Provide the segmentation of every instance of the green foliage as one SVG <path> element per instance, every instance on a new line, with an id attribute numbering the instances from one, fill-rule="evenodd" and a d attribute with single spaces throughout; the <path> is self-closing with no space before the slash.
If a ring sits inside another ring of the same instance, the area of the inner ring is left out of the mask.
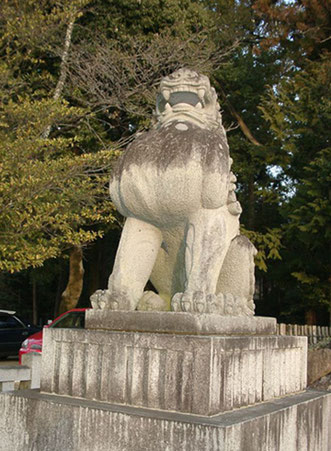
<path id="1" fill-rule="evenodd" d="M 300 285 L 302 301 L 308 310 L 322 304 L 331 308 L 330 293 L 330 275 L 331 197 L 330 186 L 331 154 L 329 125 L 331 116 L 330 87 L 331 75 L 329 54 L 324 51 L 318 57 L 315 52 L 313 59 L 298 57 L 302 69 L 293 68 L 284 79 L 280 80 L 276 87 L 270 88 L 269 94 L 260 105 L 266 120 L 270 122 L 271 129 L 278 143 L 279 151 L 285 155 L 283 169 L 292 185 L 292 195 L 285 199 L 281 205 L 280 212 L 286 220 L 283 226 L 285 247 L 289 250 L 287 265 L 288 270 Z"/>
<path id="2" fill-rule="evenodd" d="M 32 101 L 20 99 L 16 102 L 10 102 L 3 110 L 0 131 L 0 158 L 1 162 L 0 181 L 0 270 L 17 271 L 32 266 L 41 266 L 45 259 L 59 256 L 64 249 L 73 244 L 83 244 L 93 240 L 102 233 L 102 229 L 90 228 L 101 223 L 106 224 L 114 221 L 113 208 L 107 197 L 106 186 L 110 164 L 116 152 L 106 151 L 82 154 L 78 151 L 80 144 L 79 134 L 73 137 L 60 135 L 44 139 L 41 134 L 50 121 L 56 127 L 61 127 L 80 116 L 83 112 L 76 108 L 70 107 L 64 102 L 50 100 Z"/>
<path id="3" fill-rule="evenodd" d="M 244 226 L 241 226 L 241 233 L 247 237 L 254 244 L 258 251 L 255 257 L 255 263 L 258 269 L 262 271 L 267 272 L 267 264 L 266 260 L 271 259 L 281 259 L 281 256 L 279 252 L 281 247 L 281 240 L 282 234 L 280 229 L 268 229 L 266 233 L 262 233 L 254 231 L 245 230 Z"/>
<path id="4" fill-rule="evenodd" d="M 84 245 L 103 235 L 109 224 L 114 223 L 113 206 L 108 198 L 106 188 L 111 163 L 116 153 L 112 150 L 94 151 L 97 149 L 85 149 L 86 137 L 86 116 L 93 117 L 88 110 L 72 106 L 65 100 L 55 100 L 52 89 L 60 75 L 53 64 L 47 64 L 49 52 L 63 47 L 66 25 L 80 15 L 80 9 L 88 2 L 79 0 L 72 2 L 55 3 L 17 2 L 6 1 L 2 13 L 0 46 L 2 57 L 0 69 L 0 84 L 3 88 L 1 93 L 0 124 L 0 270 L 12 272 L 43 265 L 45 260 L 59 256 L 72 245 Z"/>

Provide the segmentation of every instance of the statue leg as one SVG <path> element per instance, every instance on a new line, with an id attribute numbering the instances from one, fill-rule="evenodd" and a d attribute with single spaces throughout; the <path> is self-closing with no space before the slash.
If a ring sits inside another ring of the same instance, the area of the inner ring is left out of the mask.
<path id="1" fill-rule="evenodd" d="M 143 294 L 144 288 L 149 278 L 155 262 L 162 240 L 162 235 L 160 230 L 154 226 L 134 218 L 128 218 L 125 223 L 116 256 L 113 271 L 109 279 L 108 285 L 108 289 L 100 293 L 98 298 L 94 304 L 92 297 L 91 300 L 93 306 L 106 309 L 117 310 L 134 310 Z"/>
<path id="2" fill-rule="evenodd" d="M 254 269 L 254 257 L 257 252 L 254 246 L 246 236 L 238 235 L 232 241 L 223 263 L 217 285 L 218 298 L 223 297 L 224 305 L 224 313 L 228 315 L 240 315 L 249 316 L 254 315 L 255 308 L 253 299 L 255 282 Z"/>
<path id="3" fill-rule="evenodd" d="M 214 312 L 218 311 L 216 291 L 217 284 L 222 265 L 230 245 L 231 241 L 238 233 L 239 222 L 237 218 L 229 214 L 225 207 L 217 209 L 202 209 L 192 215 L 188 222 L 186 236 L 185 261 L 186 281 L 184 293 L 177 293 L 172 300 L 172 307 L 174 311 Z"/>

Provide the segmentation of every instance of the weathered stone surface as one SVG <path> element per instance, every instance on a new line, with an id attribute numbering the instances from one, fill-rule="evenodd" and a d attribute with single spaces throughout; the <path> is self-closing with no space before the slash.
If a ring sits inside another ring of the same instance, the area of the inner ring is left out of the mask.
<path id="1" fill-rule="evenodd" d="M 25 366 L 6 366 L 8 367 L 4 367 L 0 368 L 0 382 L 14 381 L 27 380 L 30 378 L 30 368 L 29 368 Z"/>
<path id="2" fill-rule="evenodd" d="M 331 349 L 324 348 L 326 349 L 314 349 L 308 350 L 308 383 L 309 385 L 313 383 L 327 374 L 331 373 Z"/>
<path id="3" fill-rule="evenodd" d="M 36 390 L 0 395 L 0 451 L 20 451 L 25 450 L 48 451 L 191 451 L 329 451 L 331 447 L 331 393 L 310 391 L 294 396 L 290 396 L 257 406 L 242 409 L 210 418 L 145 409 L 139 409 L 65 397 L 39 394 Z"/>
<path id="4" fill-rule="evenodd" d="M 119 311 L 112 311 L 91 309 L 86 312 L 85 326 L 87 329 L 117 331 L 168 333 L 194 335 L 262 335 L 275 334 L 276 330 L 276 319 L 265 317 L 250 317 L 222 316 L 218 314 L 203 314 L 197 315 L 187 312 L 159 312 Z"/>
<path id="5" fill-rule="evenodd" d="M 256 251 L 252 243 L 245 237 L 240 235 L 239 220 L 241 207 L 235 196 L 236 178 L 231 171 L 232 162 L 215 89 L 211 87 L 208 77 L 187 69 L 180 69 L 162 80 L 157 101 L 157 123 L 153 129 L 140 135 L 129 145 L 118 159 L 110 180 L 110 195 L 117 208 L 126 218 L 112 273 L 109 279 L 107 290 L 98 290 L 91 298 L 93 308 L 116 310 L 135 310 L 144 297 L 143 291 L 149 277 L 162 298 L 176 311 L 200 313 L 217 313 L 227 316 L 252 316 L 254 312 L 254 257 Z M 154 297 L 158 306 L 159 301 Z"/>
<path id="6" fill-rule="evenodd" d="M 31 377 L 30 384 L 29 388 L 33 389 L 38 388 L 40 388 L 40 383 L 41 363 L 42 357 L 41 353 L 34 353 L 30 352 L 32 353 L 23 354 L 22 357 L 22 364 L 30 368 L 31 372 Z"/>
<path id="7" fill-rule="evenodd" d="M 31 371 L 29 367 L 23 366 L 8 366 L 6 367 L 0 368 L 0 391 L 6 392 L 9 391 L 14 390 L 16 385 L 22 381 L 29 381 L 31 377 Z"/>
<path id="8" fill-rule="evenodd" d="M 119 404 L 206 415 L 211 415 L 268 400 L 305 389 L 306 385 L 306 338 L 273 336 L 228 337 L 138 333 L 130 332 L 112 332 L 53 328 L 45 330 L 41 384 L 41 390 L 45 392 L 110 402 Z"/>

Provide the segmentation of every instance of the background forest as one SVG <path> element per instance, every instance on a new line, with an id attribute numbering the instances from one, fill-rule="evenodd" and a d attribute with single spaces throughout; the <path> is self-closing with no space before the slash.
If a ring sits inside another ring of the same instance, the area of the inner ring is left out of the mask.
<path id="1" fill-rule="evenodd" d="M 327 325 L 330 320 L 330 209 L 331 191 L 330 176 L 331 156 L 329 127 L 330 115 L 330 3 L 326 0 L 62 0 L 2 0 L 0 22 L 0 308 L 15 309 L 22 315 L 40 323 L 76 305 L 88 307 L 90 295 L 98 288 L 105 288 L 110 274 L 123 220 L 114 209 L 108 196 L 107 183 L 114 161 L 136 134 L 152 124 L 156 88 L 162 77 L 183 66 L 197 70 L 209 76 L 218 93 L 238 182 L 238 197 L 243 207 L 242 230 L 258 248 L 256 278 L 256 314 L 276 317 L 280 322 L 305 323 Z"/>

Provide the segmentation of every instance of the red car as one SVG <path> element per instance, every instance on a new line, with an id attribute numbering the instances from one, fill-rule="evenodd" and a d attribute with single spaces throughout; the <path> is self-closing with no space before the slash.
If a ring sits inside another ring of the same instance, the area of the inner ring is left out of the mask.
<path id="1" fill-rule="evenodd" d="M 88 308 L 77 308 L 68 311 L 58 316 L 55 320 L 45 327 L 56 328 L 85 328 L 85 312 Z M 43 330 L 42 330 L 30 336 L 25 340 L 23 342 L 19 351 L 19 364 L 21 364 L 21 359 L 23 354 L 34 352 L 42 353 Z"/>

